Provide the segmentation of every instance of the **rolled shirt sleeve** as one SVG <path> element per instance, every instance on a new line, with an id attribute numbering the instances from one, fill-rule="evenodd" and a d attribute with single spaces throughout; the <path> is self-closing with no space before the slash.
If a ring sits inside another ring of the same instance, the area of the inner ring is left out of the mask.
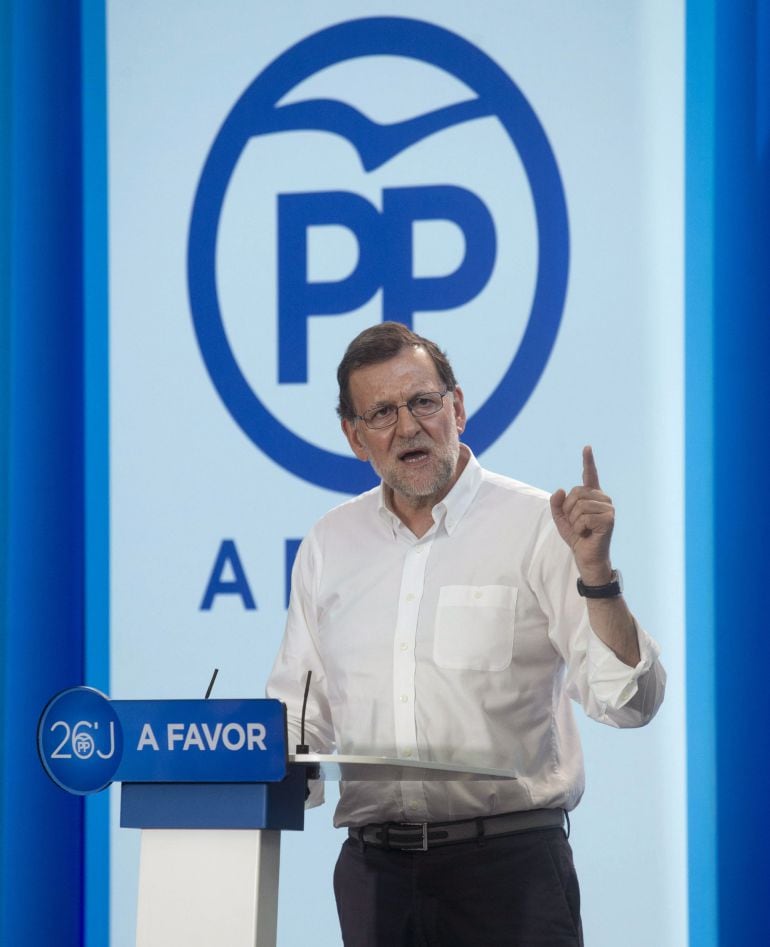
<path id="1" fill-rule="evenodd" d="M 587 607 L 576 588 L 578 572 L 571 552 L 559 535 L 550 517 L 544 514 L 541 524 L 541 536 L 533 557 L 530 575 L 533 589 L 549 622 L 549 637 L 566 664 L 566 694 L 580 703 L 587 715 L 596 720 L 614 727 L 629 728 L 644 726 L 654 717 L 663 700 L 665 689 L 666 674 L 659 661 L 660 647 L 635 620 L 639 642 L 640 660 L 634 668 L 622 662 L 591 628 Z"/>

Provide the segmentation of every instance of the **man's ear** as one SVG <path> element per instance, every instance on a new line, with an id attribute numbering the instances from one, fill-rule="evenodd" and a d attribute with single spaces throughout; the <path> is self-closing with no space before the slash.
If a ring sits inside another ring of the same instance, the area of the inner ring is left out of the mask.
<path id="1" fill-rule="evenodd" d="M 341 425 L 344 433 L 353 452 L 358 459 L 362 461 L 368 461 L 369 457 L 369 452 L 365 444 L 361 438 L 359 430 L 356 422 L 346 419 L 342 419 Z"/>
<path id="2" fill-rule="evenodd" d="M 465 428 L 467 418 L 464 406 L 464 398 L 462 390 L 460 386 L 456 386 L 453 393 L 453 406 L 458 434 L 462 434 Z"/>

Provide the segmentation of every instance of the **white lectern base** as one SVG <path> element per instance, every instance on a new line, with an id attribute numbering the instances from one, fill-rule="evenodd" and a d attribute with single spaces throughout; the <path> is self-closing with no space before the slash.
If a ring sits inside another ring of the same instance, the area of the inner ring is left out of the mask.
<path id="1" fill-rule="evenodd" d="M 234 947 L 272 947 L 276 944 L 278 883 L 280 854 L 280 832 L 275 830 L 142 829 L 136 947 L 208 947 L 218 944 Z"/>

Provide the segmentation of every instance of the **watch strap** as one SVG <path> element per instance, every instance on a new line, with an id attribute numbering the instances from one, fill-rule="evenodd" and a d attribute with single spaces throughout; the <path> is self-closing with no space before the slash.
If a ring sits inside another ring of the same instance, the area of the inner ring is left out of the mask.
<path id="1" fill-rule="evenodd" d="M 577 583 L 577 590 L 580 595 L 587 598 L 611 598 L 621 596 L 623 589 L 622 576 L 619 570 L 612 569 L 610 583 L 599 586 L 588 586 L 583 583 L 582 578 L 578 578 Z"/>

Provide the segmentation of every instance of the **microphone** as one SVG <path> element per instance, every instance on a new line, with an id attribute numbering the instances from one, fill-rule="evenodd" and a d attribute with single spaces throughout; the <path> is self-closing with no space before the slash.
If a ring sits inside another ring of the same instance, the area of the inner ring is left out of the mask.
<path id="1" fill-rule="evenodd" d="M 218 674 L 218 668 L 215 668 L 206 692 L 204 699 L 208 700 L 214 685 L 214 683 Z"/>
<path id="2" fill-rule="evenodd" d="M 296 745 L 296 755 L 307 754 L 310 752 L 309 747 L 305 742 L 305 720 L 308 696 L 312 672 L 310 669 L 307 673 L 303 698 L 301 716 L 301 720 L 300 743 Z M 316 764 L 305 764 L 305 771 L 306 778 L 305 789 L 305 800 L 309 798 L 311 790 L 310 789 L 309 780 L 320 778 L 320 767 Z"/>
<path id="3" fill-rule="evenodd" d="M 306 679 L 301 714 L 301 725 L 300 742 L 296 747 L 296 754 L 308 754 L 310 751 L 308 746 L 305 742 L 305 724 L 306 710 L 312 671 L 308 670 Z"/>

